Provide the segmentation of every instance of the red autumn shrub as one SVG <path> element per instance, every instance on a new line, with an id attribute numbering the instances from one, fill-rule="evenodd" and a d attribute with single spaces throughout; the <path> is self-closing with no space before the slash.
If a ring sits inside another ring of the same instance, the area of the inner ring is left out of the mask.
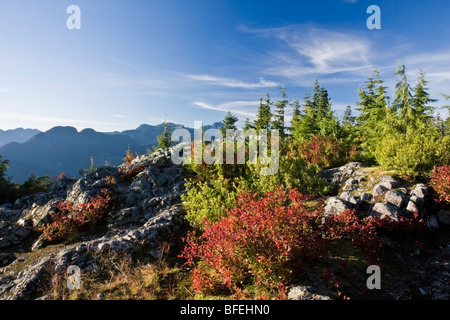
<path id="1" fill-rule="evenodd" d="M 378 233 L 386 232 L 391 233 L 395 233 L 396 235 L 405 236 L 421 234 L 427 230 L 427 225 L 424 219 L 419 217 L 418 211 L 413 213 L 412 217 L 408 217 L 400 216 L 397 221 L 387 218 L 379 219 L 381 218 L 373 218 L 367 222 L 376 229 Z"/>
<path id="2" fill-rule="evenodd" d="M 357 158 L 357 152 L 355 146 L 350 149 L 343 145 L 333 134 L 325 137 L 317 134 L 311 138 L 311 139 L 300 144 L 299 151 L 304 157 L 307 162 L 317 165 L 322 168 L 337 167 Z"/>
<path id="3" fill-rule="evenodd" d="M 280 189 L 276 191 L 269 192 L 260 197 L 255 194 L 247 193 L 239 195 L 236 207 L 228 211 L 227 217 L 213 224 L 205 218 L 204 223 L 204 233 L 199 237 L 194 233 L 189 234 L 186 246 L 182 255 L 193 268 L 192 275 L 192 284 L 194 289 L 206 293 L 214 293 L 221 289 L 229 290 L 234 293 L 240 293 L 245 286 L 252 285 L 272 291 L 279 290 L 289 280 L 305 271 L 309 263 L 315 256 L 321 245 L 319 234 L 314 228 L 318 213 L 306 210 L 302 204 L 305 198 L 295 190 L 291 190 L 288 195 Z"/>
<path id="4" fill-rule="evenodd" d="M 450 165 L 445 165 L 443 166 L 435 166 L 433 170 L 431 175 L 430 184 L 435 191 L 439 196 L 439 200 L 448 204 L 450 204 Z"/>
<path id="5" fill-rule="evenodd" d="M 123 169 L 119 172 L 120 174 L 120 179 L 123 181 L 127 182 L 131 182 L 133 179 L 135 177 L 140 173 L 146 169 L 147 168 L 141 165 L 136 165 L 136 166 L 128 170 L 125 169 L 124 171 Z"/>
<path id="6" fill-rule="evenodd" d="M 377 237 L 376 230 L 376 226 L 370 221 L 366 221 L 359 219 L 356 215 L 356 211 L 348 209 L 338 215 L 329 216 L 325 218 L 325 221 L 321 228 L 324 232 L 324 237 L 327 239 L 336 240 L 340 240 L 344 239 L 349 241 L 354 245 L 359 248 L 366 257 L 370 263 L 378 263 L 382 253 L 382 241 Z"/>
<path id="7" fill-rule="evenodd" d="M 75 236 L 80 231 L 98 222 L 105 220 L 115 207 L 116 197 L 114 193 L 105 189 L 103 189 L 100 194 L 95 197 L 91 197 L 89 202 L 74 207 L 72 202 L 60 202 L 57 207 L 58 210 L 56 214 L 52 215 L 52 222 L 47 224 L 42 227 L 42 230 L 48 242 L 68 240 Z"/>

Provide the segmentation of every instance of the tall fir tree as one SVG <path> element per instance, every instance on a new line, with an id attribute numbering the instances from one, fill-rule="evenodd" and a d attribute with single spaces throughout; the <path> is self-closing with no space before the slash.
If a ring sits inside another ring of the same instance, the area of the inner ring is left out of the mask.
<path id="1" fill-rule="evenodd" d="M 305 139 L 309 138 L 313 135 L 318 132 L 318 128 L 316 120 L 316 112 L 315 108 L 314 103 L 311 99 L 309 88 L 308 88 L 305 95 L 304 99 L 303 108 L 302 112 L 298 115 L 297 121 L 293 129 L 293 135 L 295 139 Z"/>
<path id="2" fill-rule="evenodd" d="M 293 130 L 293 134 L 295 139 L 309 138 L 315 134 L 319 134 L 323 136 L 334 134 L 338 135 L 340 131 L 340 126 L 337 118 L 331 109 L 331 102 L 327 90 L 320 86 L 318 80 L 315 80 L 314 87 L 314 93 L 313 91 L 312 100 L 308 88 L 304 101 L 304 105 L 303 112 L 299 115 L 298 120 Z"/>
<path id="3" fill-rule="evenodd" d="M 236 123 L 237 123 L 239 119 L 236 116 L 232 115 L 230 111 L 229 110 L 223 121 L 224 126 L 220 128 L 222 134 L 225 139 L 227 129 L 233 130 L 237 130 Z"/>
<path id="4" fill-rule="evenodd" d="M 275 104 L 275 111 L 273 116 L 274 120 L 272 122 L 272 129 L 278 130 L 279 134 L 282 139 L 285 137 L 285 111 L 289 101 L 287 100 L 286 95 L 286 89 L 284 85 L 284 83 L 281 89 L 281 100 L 278 100 Z"/>
<path id="5" fill-rule="evenodd" d="M 291 106 L 293 111 L 292 113 L 291 126 L 289 127 L 289 131 L 292 136 L 294 132 L 296 127 L 297 127 L 300 120 L 301 114 L 300 110 L 301 106 L 299 101 L 298 98 L 295 98 L 292 103 Z"/>
<path id="6" fill-rule="evenodd" d="M 395 87 L 396 91 L 394 97 L 393 106 L 393 110 L 396 115 L 396 119 L 397 127 L 400 131 L 404 133 L 408 127 L 413 126 L 416 116 L 415 112 L 413 108 L 413 97 L 411 92 L 411 88 L 408 82 L 405 69 L 405 66 L 399 63 L 396 72 L 393 74 L 399 78 L 399 79 Z"/>
<path id="7" fill-rule="evenodd" d="M 272 102 L 271 102 L 269 93 L 266 93 L 266 98 L 263 102 L 263 100 L 262 96 L 260 99 L 260 103 L 258 111 L 257 119 L 255 120 L 254 125 L 256 130 L 265 129 L 270 130 L 271 126 L 271 121 L 272 117 L 271 108 Z"/>
<path id="8" fill-rule="evenodd" d="M 425 80 L 425 73 L 420 69 L 418 82 L 414 90 L 414 95 L 412 99 L 414 110 L 414 114 L 416 121 L 414 122 L 415 126 L 424 127 L 430 124 L 432 120 L 432 116 L 434 108 L 428 105 L 431 102 L 436 102 L 437 100 L 430 98 L 427 87 L 428 81 Z"/>

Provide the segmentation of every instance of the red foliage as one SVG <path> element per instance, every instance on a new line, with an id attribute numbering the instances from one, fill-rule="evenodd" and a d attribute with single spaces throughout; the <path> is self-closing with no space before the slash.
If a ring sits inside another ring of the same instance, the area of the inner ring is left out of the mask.
<path id="1" fill-rule="evenodd" d="M 127 182 L 131 182 L 136 175 L 145 170 L 147 168 L 141 165 L 138 165 L 128 170 L 121 170 L 120 179 L 123 181 Z"/>
<path id="2" fill-rule="evenodd" d="M 395 232 L 396 234 L 403 235 L 420 234 L 427 230 L 426 222 L 420 218 L 417 211 L 413 213 L 413 216 L 409 218 L 407 217 L 400 216 L 398 221 L 387 218 L 379 219 L 381 218 L 373 218 L 367 223 L 376 228 L 377 232 Z"/>
<path id="3" fill-rule="evenodd" d="M 103 189 L 100 194 L 95 197 L 91 197 L 89 202 L 74 207 L 72 202 L 60 202 L 57 207 L 58 210 L 56 214 L 52 215 L 53 222 L 43 226 L 42 230 L 46 238 L 49 242 L 65 240 L 69 239 L 74 236 L 77 232 L 81 231 L 87 227 L 101 221 L 105 220 L 115 207 L 115 202 L 116 198 L 115 194 L 110 191 Z"/>
<path id="4" fill-rule="evenodd" d="M 193 266 L 192 277 L 193 289 L 204 292 L 216 292 L 220 289 L 227 289 L 239 294 L 244 285 L 255 284 L 259 287 L 264 287 L 269 290 L 280 291 L 280 296 L 283 296 L 283 284 L 294 276 L 304 272 L 309 263 L 315 256 L 321 245 L 319 234 L 314 229 L 314 222 L 317 217 L 317 212 L 309 212 L 303 207 L 302 202 L 305 198 L 295 190 L 291 190 L 288 195 L 279 189 L 259 197 L 255 194 L 246 193 L 239 196 L 236 207 L 228 211 L 228 216 L 215 224 L 205 219 L 204 224 L 204 233 L 198 238 L 193 231 L 188 237 L 187 243 L 182 256 L 187 259 L 187 263 Z M 199 264 L 194 263 L 199 259 Z"/>
<path id="5" fill-rule="evenodd" d="M 54 181 L 55 183 L 60 181 L 62 179 L 66 177 L 66 174 L 63 172 L 61 173 L 57 176 L 54 178 Z"/>
<path id="6" fill-rule="evenodd" d="M 450 165 L 446 165 L 442 166 L 438 166 L 434 167 L 430 181 L 430 184 L 439 196 L 439 201 L 444 202 L 450 205 Z"/>
<path id="7" fill-rule="evenodd" d="M 376 225 L 370 222 L 366 223 L 358 218 L 355 213 L 357 211 L 349 209 L 337 215 L 330 216 L 325 218 L 325 222 L 321 227 L 325 232 L 323 237 L 330 239 L 345 239 L 351 241 L 352 244 L 361 249 L 364 254 L 370 263 L 378 263 L 382 254 L 382 242 L 376 233 Z"/>
<path id="8" fill-rule="evenodd" d="M 356 146 L 349 149 L 340 143 L 334 135 L 324 137 L 317 134 L 311 138 L 311 140 L 303 142 L 299 147 L 299 153 L 303 154 L 304 157 L 307 162 L 317 165 L 322 168 L 335 167 L 355 159 L 357 156 Z"/>

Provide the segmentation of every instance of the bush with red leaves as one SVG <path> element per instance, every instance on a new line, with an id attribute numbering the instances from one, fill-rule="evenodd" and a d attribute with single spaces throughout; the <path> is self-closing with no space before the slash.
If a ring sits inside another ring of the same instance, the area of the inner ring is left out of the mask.
<path id="1" fill-rule="evenodd" d="M 72 202 L 60 202 L 57 207 L 58 210 L 56 214 L 52 215 L 52 222 L 44 225 L 41 229 L 48 242 L 54 242 L 73 239 L 79 232 L 96 223 L 105 220 L 114 209 L 116 204 L 116 196 L 113 192 L 103 189 L 100 194 L 95 197 L 91 197 L 89 202 L 74 207 Z"/>
<path id="2" fill-rule="evenodd" d="M 126 182 L 131 182 L 138 174 L 147 169 L 147 168 L 141 165 L 137 165 L 132 168 L 128 170 L 121 170 L 120 173 L 120 180 Z"/>
<path id="3" fill-rule="evenodd" d="M 450 205 L 450 165 L 445 165 L 443 166 L 437 166 L 433 169 L 430 181 L 430 184 L 434 190 L 439 196 L 439 201 L 444 202 Z"/>
<path id="4" fill-rule="evenodd" d="M 252 285 L 272 291 L 276 291 L 284 287 L 285 283 L 294 277 L 306 271 L 310 262 L 316 255 L 321 245 L 320 233 L 314 230 L 318 212 L 310 212 L 304 208 L 302 202 L 307 198 L 294 189 L 287 194 L 279 189 L 273 192 L 269 192 L 260 197 L 255 194 L 247 193 L 241 194 L 238 198 L 236 207 L 228 211 L 227 217 L 213 224 L 205 218 L 204 223 L 204 233 L 198 237 L 194 232 L 188 235 L 187 243 L 182 256 L 187 259 L 187 263 L 193 267 L 192 276 L 192 284 L 194 289 L 205 293 L 211 293 L 226 289 L 237 295 L 246 285 Z"/>
<path id="5" fill-rule="evenodd" d="M 325 222 L 321 226 L 321 228 L 324 232 L 324 238 L 332 240 L 347 240 L 360 249 L 370 263 L 378 263 L 382 254 L 382 241 L 377 237 L 376 230 L 376 225 L 368 221 L 359 219 L 356 215 L 356 211 L 354 210 L 348 209 L 338 215 L 329 216 L 325 218 Z"/>

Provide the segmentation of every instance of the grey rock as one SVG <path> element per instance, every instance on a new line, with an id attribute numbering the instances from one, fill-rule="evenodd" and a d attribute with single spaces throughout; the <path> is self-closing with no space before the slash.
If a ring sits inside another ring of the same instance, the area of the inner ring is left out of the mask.
<path id="1" fill-rule="evenodd" d="M 322 173 L 328 182 L 334 184 L 340 184 L 347 180 L 347 179 L 352 178 L 354 179 L 361 174 L 360 173 L 359 169 L 363 168 L 362 164 L 358 162 L 353 162 L 337 168 L 327 169 L 322 171 Z"/>
<path id="2" fill-rule="evenodd" d="M 375 185 L 372 190 L 372 195 L 374 198 L 379 196 L 383 194 L 384 192 L 388 190 L 388 188 L 384 185 L 380 183 L 379 183 Z"/>
<path id="3" fill-rule="evenodd" d="M 385 188 L 389 190 L 397 187 L 398 185 L 399 187 L 399 182 L 396 180 L 391 176 L 381 176 L 379 184 L 380 184 L 385 187 Z"/>
<path id="4" fill-rule="evenodd" d="M 411 215 L 415 212 L 418 212 L 419 210 L 415 202 L 410 200 L 407 205 L 406 209 L 406 213 L 410 215 Z"/>
<path id="5" fill-rule="evenodd" d="M 33 243 L 31 247 L 31 251 L 36 251 L 44 247 L 44 246 L 46 242 L 44 238 L 44 237 L 41 236 Z"/>
<path id="6" fill-rule="evenodd" d="M 370 201 L 372 199 L 372 195 L 364 192 L 360 192 L 359 195 L 360 200 L 363 201 Z"/>
<path id="7" fill-rule="evenodd" d="M 358 181 L 359 180 L 350 178 L 350 179 L 347 180 L 342 188 L 342 190 L 347 191 L 351 190 L 355 190 L 357 188 L 358 184 Z"/>
<path id="8" fill-rule="evenodd" d="M 353 207 L 353 205 L 349 202 L 344 200 L 337 197 L 330 197 L 327 201 L 325 208 L 325 215 L 337 215 L 348 209 L 354 208 Z"/>
<path id="9" fill-rule="evenodd" d="M 411 196 L 415 196 L 418 198 L 424 199 L 425 198 L 430 194 L 430 191 L 428 187 L 424 184 L 417 184 L 411 192 Z"/>
<path id="10" fill-rule="evenodd" d="M 48 265 L 51 257 L 46 257 L 36 264 L 19 273 L 15 281 L 13 281 L 14 285 L 6 292 L 0 295 L 0 299 L 11 300 L 19 300 L 28 299 L 34 291 L 36 283 L 44 270 Z"/>
<path id="11" fill-rule="evenodd" d="M 288 293 L 288 299 L 291 300 L 332 300 L 328 295 L 318 294 L 319 293 L 314 293 L 313 290 L 312 286 L 296 286 L 292 288 L 291 288 Z"/>
<path id="12" fill-rule="evenodd" d="M 439 210 L 437 214 L 437 218 L 439 222 L 446 225 L 450 225 L 450 211 L 441 209 L 442 210 Z"/>
<path id="13" fill-rule="evenodd" d="M 339 197 L 339 198 L 348 202 L 356 205 L 358 201 L 358 199 L 352 194 L 348 192 L 343 192 Z"/>
<path id="14" fill-rule="evenodd" d="M 389 190 L 385 195 L 385 202 L 388 203 L 392 204 L 396 206 L 400 207 L 404 204 L 407 199 L 405 194 L 401 192 L 394 190 Z"/>
<path id="15" fill-rule="evenodd" d="M 373 207 L 370 215 L 374 217 L 387 218 L 389 218 L 393 220 L 398 221 L 398 215 L 399 207 L 388 203 L 375 203 Z"/>
<path id="16" fill-rule="evenodd" d="M 425 198 L 420 198 L 415 195 L 411 195 L 413 196 L 410 196 L 409 200 L 415 203 L 416 205 L 421 206 L 423 205 L 425 200 L 423 199 Z"/>

